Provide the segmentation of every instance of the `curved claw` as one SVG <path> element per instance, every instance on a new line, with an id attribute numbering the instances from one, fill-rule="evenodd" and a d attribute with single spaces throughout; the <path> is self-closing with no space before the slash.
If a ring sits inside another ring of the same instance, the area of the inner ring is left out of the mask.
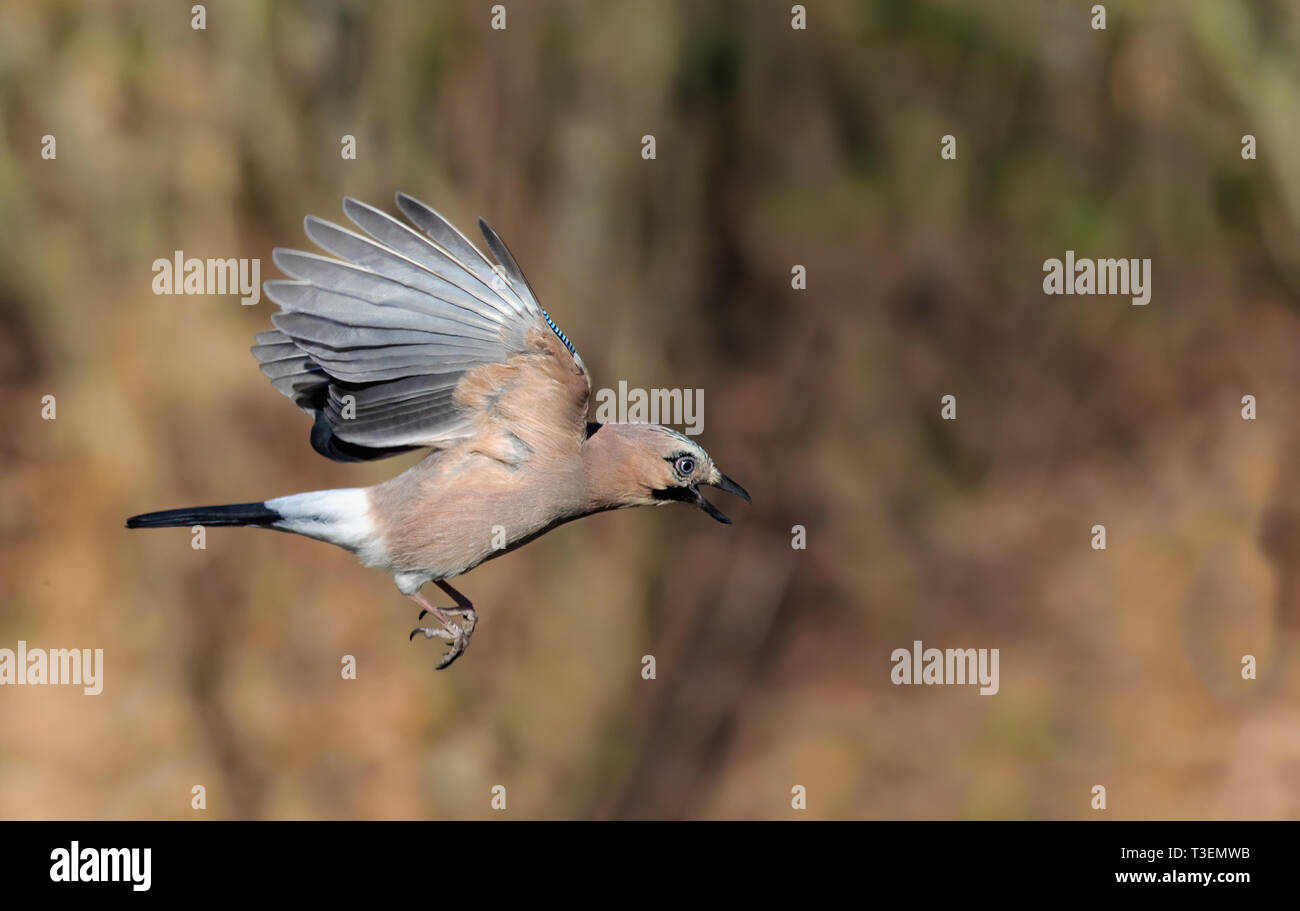
<path id="1" fill-rule="evenodd" d="M 467 639 L 457 637 L 454 641 L 452 646 L 436 666 L 434 670 L 441 670 L 446 668 L 458 658 L 462 654 L 467 643 Z"/>

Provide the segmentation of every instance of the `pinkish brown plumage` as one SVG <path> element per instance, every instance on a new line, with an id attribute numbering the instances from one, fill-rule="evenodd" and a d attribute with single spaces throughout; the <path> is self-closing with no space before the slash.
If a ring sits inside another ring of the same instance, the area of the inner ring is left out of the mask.
<path id="1" fill-rule="evenodd" d="M 399 588 L 440 624 L 412 631 L 451 642 L 439 668 L 454 662 L 469 642 L 478 615 L 470 601 L 445 582 L 570 520 L 604 510 L 677 501 L 691 502 L 723 523 L 730 521 L 698 492 L 703 483 L 749 498 L 694 441 L 657 424 L 588 424 L 589 379 L 581 357 L 540 304 L 505 245 L 483 220 L 479 224 L 498 267 L 434 210 L 400 193 L 397 205 L 424 234 L 373 208 L 347 198 L 343 210 L 368 237 L 309 216 L 307 234 L 338 259 L 290 250 L 274 250 L 275 262 L 294 280 L 266 282 L 266 294 L 283 308 L 273 318 L 276 329 L 259 335 L 253 350 L 273 385 L 313 417 L 312 446 L 339 461 L 371 460 L 426 446 L 432 450 L 421 462 L 389 481 L 372 487 L 308 492 L 259 502 L 149 513 L 126 520 L 129 528 L 183 525 L 251 525 L 287 531 L 336 544 L 392 574 Z M 455 600 L 454 608 L 434 607 L 419 591 L 431 581 Z"/>

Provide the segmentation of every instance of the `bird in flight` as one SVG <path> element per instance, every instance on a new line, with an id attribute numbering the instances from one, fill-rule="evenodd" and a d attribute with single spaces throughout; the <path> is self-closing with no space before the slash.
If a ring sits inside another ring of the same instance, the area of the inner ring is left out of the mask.
<path id="1" fill-rule="evenodd" d="M 446 668 L 464 652 L 477 622 L 477 610 L 447 581 L 564 523 L 603 510 L 680 501 L 693 504 L 721 523 L 731 521 L 699 492 L 705 484 L 750 500 L 749 493 L 719 470 L 709 455 L 691 439 L 658 424 L 589 423 L 590 378 L 576 348 L 541 305 L 509 250 L 485 220 L 478 223 L 497 267 L 442 215 L 408 195 L 397 194 L 397 206 L 415 227 L 349 197 L 343 211 L 364 234 L 312 217 L 305 218 L 306 235 L 334 257 L 276 248 L 273 262 L 293 280 L 267 280 L 264 293 L 281 308 L 271 319 L 275 328 L 257 335 L 252 351 L 273 386 L 313 418 L 310 439 L 314 450 L 335 461 L 369 461 L 427 447 L 431 451 L 409 470 L 378 486 L 298 493 L 258 502 L 170 510 L 129 517 L 127 528 L 178 526 L 253 526 L 286 531 L 338 545 L 392 574 L 399 589 L 437 623 L 410 632 L 450 643 L 437 668 Z M 453 600 L 454 607 L 435 607 L 420 592 L 431 581 Z"/>

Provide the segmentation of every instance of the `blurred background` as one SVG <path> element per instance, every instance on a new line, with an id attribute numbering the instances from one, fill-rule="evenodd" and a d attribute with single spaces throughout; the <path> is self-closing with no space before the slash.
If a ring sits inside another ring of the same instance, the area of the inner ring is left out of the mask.
<path id="1" fill-rule="evenodd" d="M 1093 818 L 1091 787 L 1107 786 L 1109 818 L 1300 817 L 1300 429 L 1293 417 L 1300 386 L 1300 6 L 1286 2 L 1108 2 L 1106 30 L 1091 29 L 1092 2 L 889 0 L 807 3 L 807 30 L 792 30 L 790 2 L 506 2 L 507 29 L 492 30 L 490 2 L 211 2 L 198 32 L 188 3 L 4 2 L 0 49 L 0 646 L 105 648 L 104 693 L 61 687 L 0 688 L 0 818 L 491 818 L 490 788 L 506 785 L 509 816 L 552 818 Z M 309 420 L 269 386 L 247 350 L 274 305 L 240 306 L 237 296 L 154 296 L 151 263 L 162 256 L 259 258 L 270 279 L 272 246 L 310 247 L 300 223 L 308 212 L 339 221 L 344 194 L 387 208 L 398 189 L 431 203 L 468 231 L 482 214 L 500 231 L 600 386 L 704 388 L 704 447 L 754 495 L 754 506 L 724 502 L 731 529 L 683 507 L 607 514 L 566 526 L 456 582 L 482 614 L 472 648 L 448 673 L 434 673 L 439 646 L 406 640 L 416 612 L 386 576 L 321 543 L 251 530 L 213 528 L 197 552 L 186 529 L 127 533 L 122 520 L 141 511 L 380 482 L 414 462 L 414 456 L 357 466 L 327 462 L 308 447 Z M 890 652 L 917 639 L 933 647 L 1000 648 L 1001 689 L 892 686 Z M 1042 263 L 1070 249 L 1080 256 L 1152 258 L 1153 298 L 1044 296 Z M 958 420 L 940 420 L 940 396 L 957 396 Z M 1257 656 L 1260 680 L 1241 680 L 1242 655 Z M 57 396 L 57 420 L 41 420 L 42 395 Z M 957 160 L 940 160 L 942 135 L 957 138 Z M 356 656 L 358 680 L 341 679 L 341 656 Z M 1096 523 L 1107 525 L 1108 550 L 1089 547 Z M 1257 137 L 1258 160 L 1242 160 L 1242 135 Z M 657 680 L 641 679 L 642 655 L 657 657 Z M 1245 394 L 1258 398 L 1258 420 L 1241 419 Z M 207 811 L 190 809 L 194 785 L 207 788 Z M 791 548 L 791 526 L 806 526 L 807 550 Z M 43 135 L 57 137 L 57 160 L 41 159 Z M 343 135 L 356 136 L 357 160 L 340 158 Z M 791 289 L 793 265 L 807 268 L 807 290 Z M 793 786 L 807 788 L 807 811 L 791 809 Z"/>

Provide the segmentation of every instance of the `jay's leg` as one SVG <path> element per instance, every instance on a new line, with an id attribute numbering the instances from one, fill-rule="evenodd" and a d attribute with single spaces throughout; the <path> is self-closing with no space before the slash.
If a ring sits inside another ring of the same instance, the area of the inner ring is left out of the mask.
<path id="1" fill-rule="evenodd" d="M 422 608 L 418 619 L 422 619 L 426 614 L 432 616 L 441 624 L 443 628 L 419 627 L 412 631 L 409 638 L 413 640 L 417 633 L 423 633 L 426 638 L 441 638 L 451 642 L 451 647 L 435 669 L 445 669 L 462 654 L 467 646 L 477 621 L 477 613 L 470 601 L 443 580 L 434 580 L 436 584 L 456 602 L 457 607 L 441 608 L 433 605 L 418 591 L 409 596 Z M 463 623 L 457 624 L 452 617 L 459 617 Z"/>
<path id="2" fill-rule="evenodd" d="M 471 636 L 477 622 L 477 613 L 471 601 L 444 580 L 435 580 L 435 584 L 454 600 L 457 607 L 444 609 L 447 613 L 461 616 L 463 623 L 465 640 Z"/>

